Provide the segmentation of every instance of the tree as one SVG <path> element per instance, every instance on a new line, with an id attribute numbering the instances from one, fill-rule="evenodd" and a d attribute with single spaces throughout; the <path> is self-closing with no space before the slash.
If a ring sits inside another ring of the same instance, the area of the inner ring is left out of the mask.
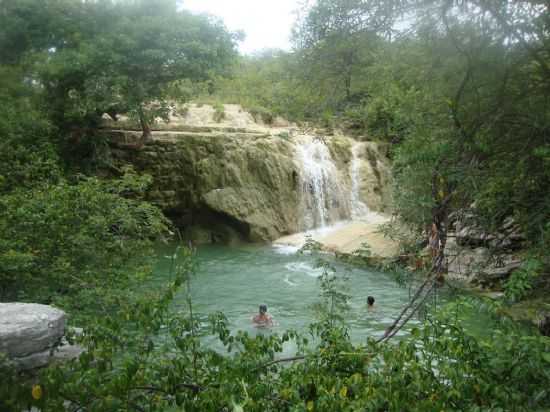
<path id="1" fill-rule="evenodd" d="M 294 31 L 296 70 L 292 75 L 302 80 L 301 90 L 310 89 L 308 109 L 320 123 L 333 114 L 342 123 L 374 138 L 388 140 L 395 144 L 393 150 L 396 181 L 396 211 L 403 221 L 423 233 L 434 223 L 438 228 L 441 248 L 438 260 L 443 263 L 446 232 L 451 226 L 449 216 L 475 205 L 475 210 L 470 210 L 477 225 L 490 232 L 495 232 L 506 218 L 512 217 L 521 224 L 539 258 L 547 253 L 538 253 L 548 245 L 549 196 L 547 135 L 549 130 L 547 93 L 550 81 L 548 29 L 550 22 L 548 4 L 540 1 L 478 0 L 392 0 L 383 2 L 366 0 L 321 0 L 305 10 Z"/>
<path id="2" fill-rule="evenodd" d="M 21 31 L 11 24 L 4 26 L 10 29 L 0 40 L 0 44 L 9 47 L 15 56 L 25 55 L 36 63 L 28 71 L 45 89 L 45 97 L 55 123 L 63 129 L 79 129 L 96 126 L 104 111 L 114 116 L 121 112 L 128 112 L 140 120 L 144 138 L 150 138 L 150 123 L 155 117 L 168 115 L 168 93 L 172 82 L 184 79 L 195 81 L 205 80 L 215 73 L 223 72 L 234 56 L 236 35 L 229 33 L 221 23 L 205 16 L 196 16 L 178 9 L 175 0 L 100 1 L 96 2 L 64 1 L 66 8 L 59 12 L 59 1 L 48 0 L 31 9 L 28 2 L 18 3 L 9 2 L 1 17 L 4 23 L 16 18 L 24 21 L 37 19 L 39 29 L 36 36 L 27 36 L 25 42 L 19 43 L 14 40 Z M 51 26 L 59 27 L 47 36 L 39 36 Z M 45 11 L 44 22 L 38 18 Z"/>
<path id="3" fill-rule="evenodd" d="M 22 82 L 20 70 L 14 67 L 0 66 L 0 104 L 3 109 L 3 115 L 0 120 L 0 196 L 22 188 L 31 188 L 45 182 L 56 183 L 61 179 L 62 173 L 59 163 L 59 158 L 51 138 L 55 129 L 45 116 L 34 106 L 34 96 Z"/>
<path id="4" fill-rule="evenodd" d="M 368 53 L 364 49 L 371 50 L 376 45 L 377 39 L 369 20 L 369 3 L 359 0 L 348 1 L 344 0 L 333 1 L 325 0 L 317 1 L 311 8 L 304 10 L 304 16 L 298 20 L 293 29 L 293 41 L 299 57 L 303 62 L 304 67 L 309 67 L 309 82 L 317 80 L 317 84 L 330 102 L 328 109 L 333 110 L 340 104 L 340 100 L 350 101 L 352 97 L 353 86 L 352 81 L 362 66 L 369 64 Z M 324 83 L 328 77 L 332 81 L 328 84 Z M 343 97 L 339 91 L 343 90 Z"/>

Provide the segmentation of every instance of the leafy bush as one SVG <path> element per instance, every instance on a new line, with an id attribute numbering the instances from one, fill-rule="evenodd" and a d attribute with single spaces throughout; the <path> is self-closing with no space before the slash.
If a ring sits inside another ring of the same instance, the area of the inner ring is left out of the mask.
<path id="1" fill-rule="evenodd" d="M 21 190 L 0 198 L 0 287 L 1 299 L 33 300 L 41 302 L 64 301 L 68 299 L 80 307 L 85 306 L 84 302 L 79 302 L 79 296 L 123 284 L 133 270 L 143 267 L 154 239 L 166 231 L 166 220 L 157 208 L 143 201 L 130 199 L 125 196 L 143 193 L 151 178 L 137 176 L 129 169 L 121 180 L 103 181 L 96 178 L 82 178 L 76 185 L 65 182 L 44 185 L 31 190 Z"/>
<path id="2" fill-rule="evenodd" d="M 170 311 L 170 302 L 180 287 L 189 297 L 189 283 L 195 269 L 189 250 L 178 248 L 174 281 L 169 283 L 156 295 L 127 300 L 119 309 L 99 319 L 86 330 L 81 342 L 88 350 L 75 361 L 45 369 L 34 382 L 21 383 L 18 390 L 7 392 L 0 405 L 20 409 L 32 404 L 44 411 L 58 411 L 70 407 L 96 411 L 133 410 L 162 411 L 171 410 L 298 411 L 373 410 L 408 411 L 445 410 L 538 410 L 550 402 L 549 384 L 550 344 L 547 338 L 518 331 L 513 324 L 501 324 L 485 338 L 472 337 L 463 326 L 459 315 L 467 309 L 468 302 L 459 301 L 431 314 L 420 328 L 413 329 L 410 336 L 394 344 L 378 344 L 370 338 L 364 345 L 352 345 L 346 323 L 346 294 L 341 292 L 337 275 L 327 268 L 321 280 L 320 318 L 303 335 L 292 331 L 252 336 L 245 332 L 229 330 L 226 317 L 219 313 L 210 315 L 208 327 L 194 316 L 190 299 L 187 306 L 174 313 Z M 286 343 L 292 340 L 296 344 L 296 355 L 288 358 L 277 358 Z M 222 353 L 210 349 L 201 338 L 207 335 L 221 344 L 224 349 Z"/>
<path id="3" fill-rule="evenodd" d="M 269 125 L 273 123 L 275 116 L 270 110 L 264 107 L 260 106 L 255 106 L 247 108 L 256 121 L 260 121 L 260 120 L 264 123 Z"/>
<path id="4" fill-rule="evenodd" d="M 217 123 L 221 122 L 224 118 L 225 120 L 225 110 L 224 105 L 220 103 L 217 103 L 213 105 L 215 111 L 213 116 L 213 120 Z"/>
<path id="5" fill-rule="evenodd" d="M 539 275 L 543 265 L 539 260 L 532 258 L 524 261 L 521 267 L 513 272 L 505 283 L 504 286 L 505 295 L 511 302 L 516 302 L 525 298 L 533 287 L 533 283 Z"/>
<path id="6" fill-rule="evenodd" d="M 51 136 L 54 128 L 44 115 L 35 109 L 29 99 L 15 98 L 0 92 L 0 104 L 4 110 L 0 120 L 0 195 L 22 187 L 28 188 L 45 181 L 52 183 L 58 182 L 62 175 L 58 156 L 51 141 Z M 5 73 L 0 66 L 0 76 Z"/>
<path id="7" fill-rule="evenodd" d="M 291 137 L 291 136 L 288 131 L 285 131 L 278 133 L 277 136 L 285 140 L 289 141 Z"/>
<path id="8" fill-rule="evenodd" d="M 361 243 L 360 247 L 354 251 L 353 251 L 352 255 L 356 257 L 364 260 L 368 260 L 372 255 L 371 247 L 370 246 L 367 242 L 362 242 L 364 243 Z"/>

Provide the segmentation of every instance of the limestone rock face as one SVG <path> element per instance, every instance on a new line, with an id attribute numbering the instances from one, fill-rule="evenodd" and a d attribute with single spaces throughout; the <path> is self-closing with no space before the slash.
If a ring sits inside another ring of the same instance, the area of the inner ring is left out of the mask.
<path id="1" fill-rule="evenodd" d="M 249 239 L 252 241 L 260 241 L 273 238 L 278 235 L 280 228 L 284 228 L 286 224 L 284 217 L 277 213 L 276 209 L 271 206 L 269 200 L 265 198 L 265 193 L 261 189 L 247 188 L 237 188 L 227 187 L 225 188 L 212 190 L 203 196 L 205 203 L 214 210 L 224 213 L 238 220 L 247 224 L 249 228 Z"/>
<path id="2" fill-rule="evenodd" d="M 15 303 L 0 303 L 0 351 L 6 354 L 11 358 L 20 358 L 43 351 L 51 347 L 63 337 L 66 317 L 64 312 L 53 307 L 39 304 Z"/>
<path id="3" fill-rule="evenodd" d="M 447 247 L 447 255 L 449 260 L 448 271 L 448 275 L 450 278 L 467 282 L 477 286 L 488 287 L 494 287 L 501 281 L 509 276 L 512 272 L 520 267 L 521 261 L 512 254 L 503 254 L 496 256 L 487 247 L 481 247 L 471 248 L 458 245 L 453 238 L 448 240 Z"/>
<path id="4" fill-rule="evenodd" d="M 472 220 L 473 214 L 466 214 L 461 219 L 457 219 L 454 223 L 456 230 L 456 238 L 459 245 L 471 247 L 488 246 L 501 249 L 517 249 L 521 248 L 522 244 L 526 239 L 513 219 L 509 217 L 502 224 L 497 231 L 493 233 L 489 233 L 481 229 Z"/>
<path id="5" fill-rule="evenodd" d="M 360 162 L 360 180 L 359 182 L 360 196 L 372 212 L 389 212 L 391 208 L 391 183 L 392 179 L 391 172 L 391 166 L 385 155 L 383 146 L 374 142 L 365 142 L 362 150 L 358 153 Z"/>
<path id="6" fill-rule="evenodd" d="M 119 150 L 115 153 L 118 159 L 134 165 L 138 170 L 152 175 L 155 181 L 148 195 L 149 200 L 161 207 L 176 224 L 191 233 L 200 233 L 199 241 L 209 240 L 227 243 L 237 238 L 248 241 L 269 240 L 298 230 L 299 222 L 295 212 L 299 194 L 296 189 L 298 172 L 291 143 L 277 136 L 225 132 L 221 135 L 204 134 L 176 135 L 159 133 L 154 134 L 155 141 L 149 143 L 141 150 Z M 135 137 L 132 132 L 126 132 L 125 139 Z"/>
<path id="7" fill-rule="evenodd" d="M 106 123 L 105 130 L 111 144 L 114 161 L 119 167 L 129 163 L 140 172 L 153 176 L 153 184 L 147 195 L 149 201 L 159 206 L 172 221 L 183 231 L 183 235 L 198 242 L 231 243 L 238 241 L 268 241 L 309 228 L 304 222 L 304 198 L 317 189 L 310 184 L 304 184 L 305 171 L 296 152 L 305 139 L 318 139 L 327 147 L 336 170 L 339 196 L 325 196 L 327 224 L 343 219 L 349 219 L 351 178 L 349 173 L 354 139 L 341 135 L 327 136 L 307 135 L 283 119 L 278 119 L 270 126 L 256 122 L 251 115 L 237 105 L 224 105 L 224 118 L 215 120 L 215 109 L 207 105 L 191 105 L 177 110 L 168 123 L 158 122 L 152 125 L 152 141 L 140 142 L 141 132 L 126 121 Z M 376 143 L 368 142 L 360 155 L 362 179 L 359 183 L 360 197 L 374 211 L 388 211 L 390 187 L 389 162 Z"/>

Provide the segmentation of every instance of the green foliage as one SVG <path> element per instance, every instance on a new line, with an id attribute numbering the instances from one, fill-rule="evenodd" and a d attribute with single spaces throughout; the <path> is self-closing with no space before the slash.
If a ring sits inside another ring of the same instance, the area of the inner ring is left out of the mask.
<path id="1" fill-rule="evenodd" d="M 218 123 L 222 121 L 225 117 L 225 109 L 223 105 L 224 104 L 218 103 L 214 105 L 214 109 L 215 111 L 213 116 L 213 120 Z"/>
<path id="2" fill-rule="evenodd" d="M 401 222 L 412 230 L 410 251 L 443 203 L 448 213 L 475 204 L 475 219 L 485 229 L 494 229 L 510 215 L 522 226 L 533 256 L 504 285 L 509 300 L 521 300 L 548 268 L 550 159 L 548 147 L 549 114 L 548 7 L 539 2 L 414 0 L 368 1 L 321 0 L 305 11 L 295 29 L 293 53 L 272 51 L 238 60 L 232 78 L 218 77 L 233 63 L 235 37 L 218 22 L 177 10 L 172 0 L 139 1 L 5 0 L 0 5 L 0 102 L 4 110 L 0 123 L 0 298 L 55 303 L 70 310 L 74 320 L 84 322 L 85 334 L 77 339 L 87 350 L 78 359 L 43 370 L 33 379 L 0 365 L 0 410 L 27 410 L 31 404 L 45 411 L 76 410 L 104 411 L 229 410 L 325 411 L 346 410 L 540 410 L 550 404 L 550 345 L 547 338 L 524 332 L 505 322 L 484 327 L 487 337 L 474 337 L 462 326 L 459 314 L 474 307 L 463 301 L 428 315 L 425 322 L 397 344 L 352 344 L 345 321 L 348 298 L 344 279 L 326 262 L 321 262 L 319 318 L 307 331 L 252 335 L 230 330 L 224 314 L 211 314 L 208 324 L 194 315 L 189 291 L 195 267 L 190 251 L 179 247 L 174 254 L 174 271 L 164 287 L 145 292 L 139 283 L 146 280 L 152 241 L 166 231 L 167 223 L 158 210 L 141 200 L 150 180 L 128 170 L 123 178 L 111 181 L 81 176 L 63 176 L 59 142 L 69 149 L 94 136 L 101 114 L 127 112 L 140 121 L 145 132 L 155 116 L 166 117 L 170 109 L 169 99 L 201 95 L 218 102 L 240 103 L 268 124 L 278 115 L 331 127 L 341 122 L 353 132 L 394 143 L 395 210 Z M 400 16 L 407 16 L 411 27 L 395 36 L 392 26 Z M 184 287 L 186 306 L 173 311 L 172 299 Z M 289 342 L 297 349 L 295 358 L 276 359 Z M 308 238 L 303 253 L 320 252 L 321 245 Z M 358 253 L 367 259 L 367 247 Z M 205 344 L 215 342 L 221 350 Z"/>
<path id="3" fill-rule="evenodd" d="M 21 74 L 16 70 L 0 66 L 1 89 L 0 94 L 0 104 L 3 109 L 3 114 L 0 120 L 0 195 L 22 187 L 28 188 L 44 182 L 56 183 L 61 178 L 62 172 L 58 163 L 58 157 L 51 139 L 53 127 L 32 104 L 32 97 L 24 86 L 17 87 L 17 82 L 21 80 Z"/>
<path id="4" fill-rule="evenodd" d="M 362 243 L 361 243 L 360 247 L 354 251 L 353 251 L 352 255 L 361 259 L 366 260 L 372 256 L 372 253 L 370 245 L 366 242 Z"/>
<path id="5" fill-rule="evenodd" d="M 199 101 L 210 98 L 227 103 L 233 103 L 240 104 L 254 116 L 256 120 L 260 120 L 267 124 L 271 123 L 277 114 L 295 120 L 303 119 L 314 109 L 308 87 L 302 80 L 295 75 L 299 65 L 292 55 L 278 51 L 267 51 L 260 55 L 249 57 L 241 57 L 232 68 L 232 75 L 227 78 L 217 76 L 211 84 L 211 88 L 200 93 Z"/>
<path id="6" fill-rule="evenodd" d="M 1 15 L 1 23 L 24 16 L 31 20 L 45 14 L 39 30 L 44 30 L 51 25 L 58 27 L 51 36 L 37 37 L 29 36 L 24 48 L 16 51 L 35 63 L 29 74 L 43 85 L 50 112 L 57 125 L 78 134 L 87 133 L 83 128 L 97 126 L 100 116 L 105 112 L 114 114 L 127 112 L 140 120 L 144 133 L 148 132 L 150 124 L 155 117 L 166 117 L 170 109 L 168 99 L 177 90 L 172 83 L 185 80 L 204 81 L 217 72 L 223 72 L 233 57 L 235 35 L 229 33 L 221 23 L 204 16 L 196 16 L 178 9 L 174 0 L 102 2 L 85 2 L 69 1 L 63 2 L 66 8 L 63 13 L 58 11 L 58 2 L 47 0 L 32 8 L 25 1 L 19 5 L 12 1 Z M 13 39 L 20 33 L 19 28 L 8 23 L 1 25 L 10 29 L 4 37 L 6 47 L 17 47 Z"/>
<path id="7" fill-rule="evenodd" d="M 321 301 L 315 305 L 315 309 L 316 313 L 319 317 L 319 323 L 313 324 L 310 327 L 317 331 L 322 338 L 325 337 L 324 332 L 328 330 L 330 335 L 335 330 L 339 333 L 346 334 L 345 327 L 346 314 L 349 310 L 349 306 L 348 302 L 350 297 L 347 285 L 347 277 L 338 273 L 331 263 L 319 257 L 316 267 L 322 269 L 322 273 L 318 278 L 321 291 L 320 295 Z"/>
<path id="8" fill-rule="evenodd" d="M 405 97 L 390 111 L 395 115 L 410 109 L 405 133 L 401 135 L 403 141 L 394 153 L 395 164 L 395 203 L 400 219 L 421 233 L 433 219 L 433 210 L 445 200 L 448 211 L 459 211 L 475 204 L 473 220 L 488 233 L 496 232 L 506 217 L 514 217 L 530 240 L 530 247 L 539 250 L 544 240 L 544 229 L 548 216 L 549 197 L 544 189 L 549 183 L 544 157 L 537 155 L 546 144 L 540 129 L 548 121 L 548 106 L 543 101 L 546 81 L 534 80 L 535 73 L 548 80 L 544 63 L 538 64 L 540 49 L 534 54 L 525 52 L 529 45 L 502 40 L 512 29 L 517 33 L 538 32 L 541 19 L 547 18 L 547 10 L 534 11 L 534 7 L 523 2 L 523 8 L 514 10 L 503 7 L 503 15 L 496 15 L 490 1 L 482 12 L 466 2 L 464 8 L 436 9 L 439 14 L 419 21 L 416 37 L 396 42 L 398 53 L 388 55 L 395 69 L 392 84 L 416 99 L 414 108 Z M 444 21 L 439 31 L 433 30 L 433 23 L 443 15 Z M 526 25 L 512 26 L 520 19 L 525 18 Z M 442 4 L 433 0 L 434 5 Z"/>
<path id="9" fill-rule="evenodd" d="M 289 132 L 284 131 L 279 133 L 276 135 L 282 139 L 289 141 L 291 138 L 291 134 L 290 136 Z"/>
<path id="10" fill-rule="evenodd" d="M 64 303 L 68 300 L 79 307 L 85 307 L 90 300 L 78 300 L 85 295 L 90 299 L 99 299 L 104 290 L 123 285 L 127 279 L 131 263 L 136 270 L 145 262 L 148 255 L 145 251 L 152 246 L 152 241 L 166 230 L 166 222 L 159 210 L 149 204 L 123 197 L 143 193 L 149 182 L 149 178 L 137 176 L 129 170 L 122 179 L 110 182 L 92 178 L 81 178 L 75 185 L 64 182 L 43 185 L 32 190 L 21 190 L 0 198 L 0 282 L 3 300 L 8 299 L 29 300 Z"/>
<path id="11" fill-rule="evenodd" d="M 244 332 L 231 332 L 222 313 L 211 314 L 208 327 L 194 318 L 191 304 L 175 313 L 170 310 L 170 301 L 182 286 L 187 293 L 195 268 L 190 251 L 178 247 L 171 281 L 154 296 L 127 299 L 118 309 L 97 320 L 86 329 L 81 341 L 88 350 L 75 361 L 45 369 L 34 381 L 14 386 L 0 402 L 1 407 L 16 408 L 33 405 L 45 411 L 58 411 L 67 405 L 97 411 L 130 410 L 164 411 L 169 410 L 275 410 L 288 411 L 381 410 L 404 411 L 445 410 L 534 410 L 542 408 L 550 401 L 548 363 L 550 359 L 550 344 L 547 338 L 518 331 L 513 324 L 499 324 L 484 338 L 471 336 L 463 326 L 460 315 L 473 308 L 469 300 L 456 302 L 430 315 L 420 328 L 413 329 L 409 337 L 394 344 L 376 344 L 373 339 L 360 346 L 352 345 L 345 323 L 334 321 L 333 314 L 312 325 L 309 338 L 293 332 L 252 336 Z M 321 298 L 330 305 L 335 287 L 329 275 L 321 286 Z M 291 340 L 297 345 L 297 356 L 285 359 L 275 358 Z M 39 400 L 31 397 L 32 384 L 40 385 L 43 395 Z M 216 339 L 224 348 L 222 352 L 211 350 L 206 343 Z M 4 384 L 9 376 L 0 375 Z"/>
<path id="12" fill-rule="evenodd" d="M 154 117 L 166 117 L 170 109 L 169 98 L 188 98 L 192 84 L 202 84 L 216 73 L 222 73 L 235 54 L 234 41 L 238 36 L 228 32 L 219 21 L 178 10 L 176 1 L 170 0 L 80 2 L 72 0 L 18 1 L 7 0 L 0 5 L 0 46 L 2 53 L 0 64 L 0 102 L 4 110 L 0 128 L 0 299 L 37 300 L 89 312 L 101 306 L 104 311 L 118 305 L 114 291 L 129 285 L 148 271 L 147 262 L 153 241 L 166 231 L 167 222 L 158 209 L 141 200 L 151 180 L 126 170 L 122 179 L 109 181 L 81 176 L 71 176 L 68 170 L 90 171 L 109 149 L 108 144 L 96 134 L 101 116 L 105 112 L 114 118 L 120 113 L 127 113 L 140 120 L 145 135 Z"/>
<path id="13" fill-rule="evenodd" d="M 274 120 L 274 116 L 272 112 L 264 107 L 260 106 L 255 106 L 247 108 L 256 121 L 260 121 L 266 124 L 272 124 L 273 120 Z"/>
<path id="14" fill-rule="evenodd" d="M 314 238 L 310 235 L 306 235 L 305 240 L 303 246 L 299 249 L 298 253 L 301 254 L 317 254 L 322 251 L 322 244 L 319 242 L 313 239 Z"/>
<path id="15" fill-rule="evenodd" d="M 531 258 L 524 261 L 521 267 L 513 272 L 504 285 L 505 296 L 511 301 L 514 302 L 521 300 L 528 295 L 529 291 L 533 288 L 533 283 L 540 274 L 543 267 L 542 263 L 539 260 Z"/>

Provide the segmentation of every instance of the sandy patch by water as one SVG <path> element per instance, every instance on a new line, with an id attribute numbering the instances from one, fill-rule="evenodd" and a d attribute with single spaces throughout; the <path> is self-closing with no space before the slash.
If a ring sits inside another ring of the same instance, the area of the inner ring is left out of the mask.
<path id="1" fill-rule="evenodd" d="M 375 256 L 386 257 L 396 256 L 398 249 L 398 243 L 386 237 L 380 232 L 380 225 L 388 221 L 388 219 L 379 215 L 375 218 L 362 221 L 356 221 L 340 222 L 335 225 L 319 229 L 298 233 L 280 238 L 273 242 L 276 247 L 301 247 L 305 242 L 306 236 L 311 236 L 313 240 L 320 242 L 324 246 L 326 250 L 343 253 L 350 253 L 361 248 L 362 243 L 367 243 Z"/>

